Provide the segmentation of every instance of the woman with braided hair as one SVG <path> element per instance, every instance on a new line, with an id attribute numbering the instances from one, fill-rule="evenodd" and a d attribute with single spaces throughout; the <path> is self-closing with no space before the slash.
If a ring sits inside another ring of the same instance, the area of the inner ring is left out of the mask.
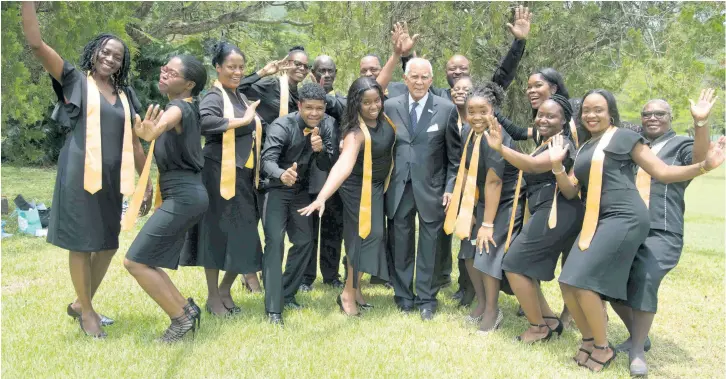
<path id="1" fill-rule="evenodd" d="M 140 174 L 145 160 L 143 148 L 132 130 L 132 121 L 140 105 L 128 83 L 130 64 L 129 49 L 120 38 L 106 33 L 97 36 L 84 47 L 78 68 L 66 61 L 42 40 L 34 2 L 23 2 L 21 7 L 23 31 L 33 53 L 50 75 L 58 103 L 52 116 L 68 133 L 58 159 L 58 172 L 55 185 L 47 241 L 56 246 L 69 250 L 69 262 L 71 277 L 78 299 L 67 307 L 67 314 L 79 320 L 80 328 L 85 334 L 98 338 L 107 336 L 101 327 L 114 323 L 110 318 L 97 314 L 92 305 L 92 300 L 105 275 L 113 256 L 118 248 L 123 196 L 134 192 L 134 165 Z M 151 198 L 151 186 L 147 186 L 144 198 L 146 205 Z M 148 212 L 147 205 L 142 213 Z"/>
<path id="2" fill-rule="evenodd" d="M 572 115 L 572 110 L 566 97 L 555 94 L 539 105 L 535 123 L 538 135 L 544 139 L 531 155 L 520 153 L 502 145 L 501 127 L 496 122 L 490 127 L 487 141 L 491 148 L 499 152 L 511 164 L 523 171 L 523 177 L 527 184 L 526 199 L 531 218 L 524 224 L 521 232 L 512 243 L 503 261 L 503 267 L 510 285 L 522 308 L 530 324 L 530 328 L 516 339 L 527 343 L 549 340 L 554 330 L 560 336 L 563 330 L 563 325 L 551 310 L 540 288 L 539 281 L 549 281 L 554 279 L 554 272 L 560 253 L 569 251 L 581 226 L 583 214 L 583 208 L 579 198 L 568 200 L 557 191 L 556 178 L 551 172 L 551 163 L 546 152 L 549 140 L 555 135 L 562 135 L 570 141 L 568 154 L 563 163 L 567 171 L 571 169 L 574 157 L 574 145 L 567 126 Z"/>

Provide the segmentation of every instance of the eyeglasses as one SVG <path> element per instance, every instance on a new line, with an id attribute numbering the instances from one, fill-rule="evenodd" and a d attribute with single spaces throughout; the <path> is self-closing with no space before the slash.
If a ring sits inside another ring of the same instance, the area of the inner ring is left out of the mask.
<path id="1" fill-rule="evenodd" d="M 668 115 L 668 112 L 662 111 L 654 111 L 650 112 L 641 112 L 641 115 L 642 119 L 648 119 L 654 116 L 658 119 L 662 120 L 663 119 Z"/>
<path id="2" fill-rule="evenodd" d="M 311 66 L 305 63 L 295 60 L 293 60 L 292 63 L 296 68 L 301 68 L 305 70 L 310 70 Z"/>
<path id="3" fill-rule="evenodd" d="M 177 79 L 175 78 L 181 77 L 181 74 L 175 70 L 167 66 L 162 66 L 161 69 L 161 73 L 166 75 L 167 76 L 172 79 Z"/>

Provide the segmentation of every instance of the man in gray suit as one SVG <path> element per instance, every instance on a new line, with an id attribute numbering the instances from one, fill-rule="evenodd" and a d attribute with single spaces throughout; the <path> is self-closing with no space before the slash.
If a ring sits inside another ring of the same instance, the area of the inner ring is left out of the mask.
<path id="1" fill-rule="evenodd" d="M 395 270 L 391 275 L 394 288 L 396 305 L 404 312 L 412 311 L 414 306 L 418 306 L 423 321 L 432 319 L 437 307 L 436 297 L 441 284 L 436 275 L 438 268 L 437 246 L 445 215 L 445 210 L 451 198 L 461 155 L 461 144 L 457 124 L 457 112 L 454 104 L 447 100 L 429 93 L 433 78 L 430 61 L 415 57 L 407 63 L 404 78 L 409 93 L 392 98 L 385 102 L 385 111 L 396 126 L 396 138 L 393 174 L 386 195 L 386 210 L 389 226 L 389 242 Z M 418 256 L 414 247 L 415 233 L 415 217 L 418 212 L 419 225 Z M 416 296 L 413 290 L 414 260 L 416 264 Z"/>

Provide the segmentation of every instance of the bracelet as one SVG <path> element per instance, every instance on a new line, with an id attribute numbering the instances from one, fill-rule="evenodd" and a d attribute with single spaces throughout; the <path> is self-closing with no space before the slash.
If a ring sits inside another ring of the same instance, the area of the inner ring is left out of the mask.
<path id="1" fill-rule="evenodd" d="M 705 167 L 705 161 L 702 161 L 699 165 L 699 169 L 701 174 L 706 174 L 711 170 L 707 170 Z"/>
<path id="2" fill-rule="evenodd" d="M 494 224 L 493 223 L 489 224 L 491 223 L 482 223 L 481 227 L 492 228 L 494 228 Z"/>
<path id="3" fill-rule="evenodd" d="M 554 171 L 554 169 L 552 169 L 552 173 L 555 175 L 556 175 L 560 174 L 565 173 L 566 170 L 565 170 L 564 166 L 563 166 L 561 171 L 557 172 Z"/>

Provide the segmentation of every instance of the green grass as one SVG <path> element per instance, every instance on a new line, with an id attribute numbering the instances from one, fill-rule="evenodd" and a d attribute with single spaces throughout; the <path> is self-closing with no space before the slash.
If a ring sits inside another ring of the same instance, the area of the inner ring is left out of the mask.
<path id="1" fill-rule="evenodd" d="M 2 376 L 7 378 L 44 377 L 157 378 L 190 377 L 217 378 L 240 377 L 272 378 L 281 377 L 310 378 L 350 377 L 535 378 L 627 377 L 628 369 L 627 355 L 619 357 L 613 366 L 598 376 L 588 373 L 570 361 L 578 346 L 579 333 L 569 329 L 561 338 L 547 344 L 523 346 L 512 340 L 527 327 L 525 319 L 514 316 L 517 306 L 514 298 L 504 295 L 499 299 L 506 318 L 500 331 L 486 336 L 475 335 L 473 327 L 462 324 L 466 311 L 457 309 L 450 297 L 453 286 L 440 293 L 441 309 L 432 322 L 423 323 L 417 315 L 399 314 L 392 301 L 392 292 L 378 287 L 364 288 L 365 295 L 377 308 L 360 319 L 346 319 L 333 303 L 337 292 L 317 281 L 314 292 L 298 295 L 298 300 L 308 307 L 301 312 L 285 312 L 286 329 L 280 330 L 265 324 L 262 296 L 245 293 L 237 283 L 233 289 L 234 300 L 244 309 L 241 317 L 224 321 L 204 315 L 201 330 L 195 337 L 175 346 L 163 346 L 152 341 L 167 327 L 169 320 L 122 267 L 122 259 L 137 231 L 122 232 L 120 247 L 95 303 L 97 310 L 118 320 L 106 329 L 110 337 L 102 342 L 86 339 L 65 313 L 65 307 L 74 297 L 67 266 L 67 253 L 46 243 L 44 239 L 17 235 L 2 241 Z M 652 377 L 722 377 L 724 357 L 724 171 L 694 180 L 687 193 L 686 244 L 680 263 L 663 282 L 660 292 L 660 308 L 651 333 L 654 349 L 647 354 Z M 2 167 L 2 194 L 11 200 L 19 193 L 50 205 L 55 170 Z M 184 294 L 204 303 L 206 291 L 203 273 L 200 268 L 185 268 L 169 274 Z M 626 338 L 626 329 L 610 309 L 609 336 L 615 344 Z M 561 309 L 562 301 L 556 281 L 542 285 L 553 309 Z M 17 233 L 17 221 L 8 220 L 8 232 Z"/>

